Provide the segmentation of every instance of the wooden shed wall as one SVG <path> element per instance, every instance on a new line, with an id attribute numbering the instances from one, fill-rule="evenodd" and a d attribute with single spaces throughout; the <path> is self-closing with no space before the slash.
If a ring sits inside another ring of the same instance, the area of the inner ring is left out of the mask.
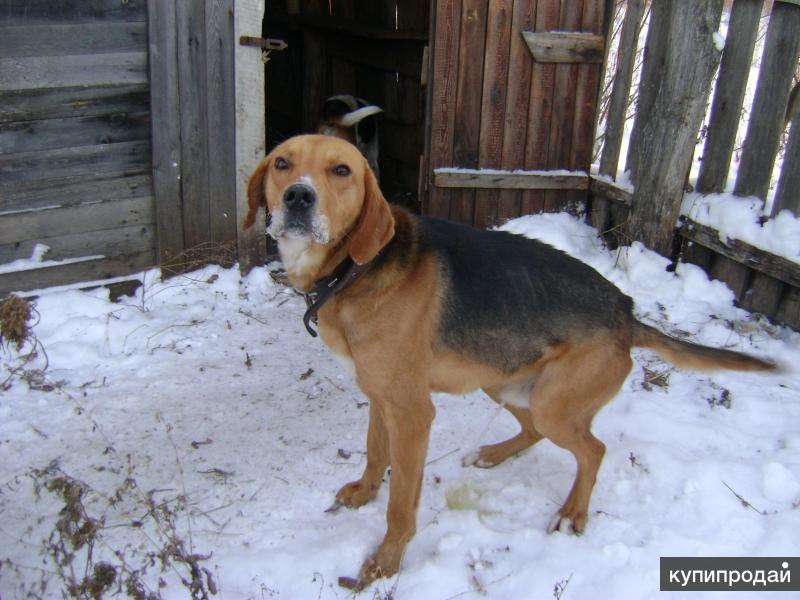
<path id="1" fill-rule="evenodd" d="M 479 189 L 438 185 L 435 170 L 444 167 L 514 170 L 543 170 L 566 169 L 588 172 L 593 141 L 595 109 L 602 65 L 598 62 L 557 64 L 534 61 L 521 32 L 568 31 L 602 35 L 606 1 L 598 0 L 439 0 L 435 5 L 431 79 L 432 89 L 426 212 L 484 228 L 523 214 L 558 210 L 586 199 L 585 181 L 580 191 L 537 189 Z"/>
<path id="2" fill-rule="evenodd" d="M 144 0 L 98 0 L 53 2 L 44 0 L 1 0 L 0 5 L 0 264 L 30 256 L 37 241 L 51 247 L 44 260 L 75 260 L 69 264 L 0 274 L 0 292 L 102 278 L 134 272 L 155 263 L 155 215 L 150 166 L 151 159 L 146 10 Z"/>

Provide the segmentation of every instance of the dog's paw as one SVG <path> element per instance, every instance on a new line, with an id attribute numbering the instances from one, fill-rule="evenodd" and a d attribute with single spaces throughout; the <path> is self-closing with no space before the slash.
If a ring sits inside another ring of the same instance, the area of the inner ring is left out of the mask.
<path id="1" fill-rule="evenodd" d="M 581 535 L 585 527 L 585 519 L 575 519 L 556 513 L 549 523 L 547 529 L 547 533 L 550 534 L 557 532 L 569 535 Z"/>
<path id="2" fill-rule="evenodd" d="M 479 449 L 471 452 L 462 457 L 462 467 L 470 467 L 472 466 L 480 468 L 490 468 L 496 466 L 498 463 L 487 458 L 485 455 L 484 446 Z"/>
<path id="3" fill-rule="evenodd" d="M 373 484 L 365 483 L 362 479 L 345 484 L 338 492 L 333 507 L 346 506 L 352 508 L 357 508 L 365 504 L 374 499 L 377 494 L 380 484 Z"/>

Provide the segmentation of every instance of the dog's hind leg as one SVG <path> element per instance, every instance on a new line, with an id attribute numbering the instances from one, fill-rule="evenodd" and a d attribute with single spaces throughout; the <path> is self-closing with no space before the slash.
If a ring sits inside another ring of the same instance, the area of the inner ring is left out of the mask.
<path id="1" fill-rule="evenodd" d="M 590 498 L 605 451 L 605 445 L 592 434 L 590 428 L 595 415 L 620 389 L 632 366 L 629 351 L 610 338 L 573 346 L 545 366 L 534 387 L 531 397 L 531 412 L 536 428 L 542 435 L 573 454 L 577 463 L 577 474 L 571 490 L 564 504 L 552 520 L 547 532 L 582 533 L 586 525 Z"/>
<path id="2" fill-rule="evenodd" d="M 518 434 L 502 442 L 482 446 L 477 450 L 466 455 L 462 461 L 463 466 L 474 466 L 482 468 L 488 468 L 496 466 L 508 458 L 518 454 L 542 439 L 542 435 L 535 429 L 530 409 L 509 404 L 502 394 L 502 389 L 490 388 L 483 390 L 487 395 L 510 412 L 520 424 L 521 430 Z"/>

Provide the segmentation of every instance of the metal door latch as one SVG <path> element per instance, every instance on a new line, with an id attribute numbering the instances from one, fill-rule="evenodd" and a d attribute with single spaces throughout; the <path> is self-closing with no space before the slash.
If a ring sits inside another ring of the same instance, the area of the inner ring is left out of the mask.
<path id="1" fill-rule="evenodd" d="M 250 36 L 240 36 L 239 41 L 240 45 L 257 47 L 266 50 L 275 50 L 280 51 L 285 49 L 289 46 L 284 40 L 271 38 L 262 38 Z"/>

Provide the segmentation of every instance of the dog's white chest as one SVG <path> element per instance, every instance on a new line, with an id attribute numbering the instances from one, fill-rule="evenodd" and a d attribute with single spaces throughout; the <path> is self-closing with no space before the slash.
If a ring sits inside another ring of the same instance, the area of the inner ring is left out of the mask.
<path id="1" fill-rule="evenodd" d="M 333 355 L 337 360 L 345 369 L 350 376 L 354 379 L 356 378 L 356 370 L 354 361 L 349 357 L 338 353 L 332 352 Z"/>

